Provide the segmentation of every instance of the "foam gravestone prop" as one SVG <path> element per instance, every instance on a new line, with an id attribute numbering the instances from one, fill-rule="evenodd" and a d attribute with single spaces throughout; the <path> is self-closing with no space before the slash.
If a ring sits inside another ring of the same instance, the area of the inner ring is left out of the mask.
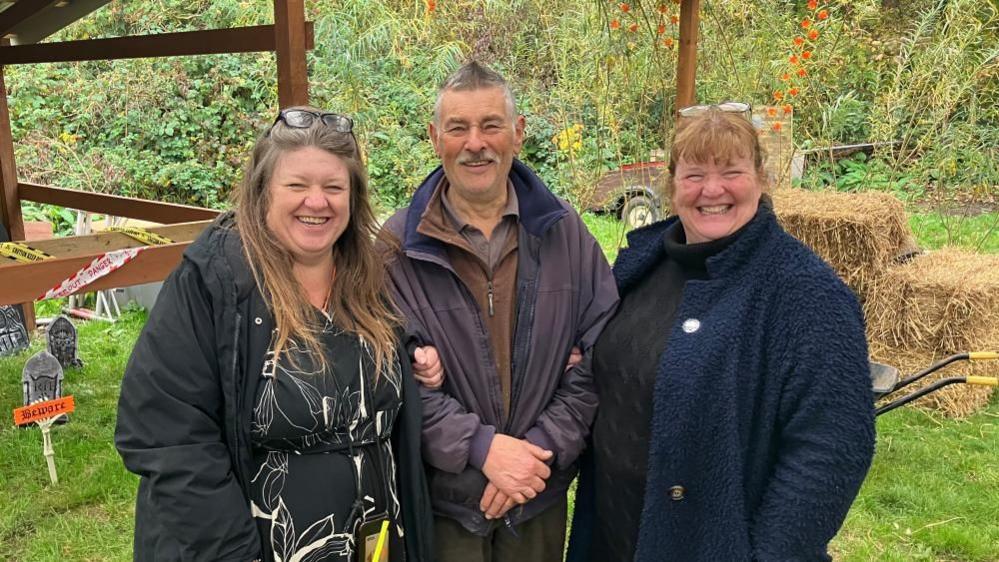
<path id="1" fill-rule="evenodd" d="M 28 347 L 29 341 L 20 306 L 2 305 L 0 309 L 0 357 L 12 355 Z M 4 227 L 0 223 L 0 242 L 8 242 L 9 238 Z"/>
<path id="2" fill-rule="evenodd" d="M 27 406 L 35 403 L 53 400 L 62 397 L 62 384 L 64 376 L 62 367 L 57 358 L 45 351 L 41 351 L 29 359 L 24 366 L 22 375 L 23 393 L 23 404 Z M 64 423 L 67 417 L 60 416 Z"/>
<path id="3" fill-rule="evenodd" d="M 75 368 L 82 367 L 83 363 L 78 357 L 78 336 L 76 328 L 66 316 L 60 316 L 53 320 L 46 331 L 47 339 L 47 346 L 49 353 L 55 357 L 63 368 Z"/>
<path id="4" fill-rule="evenodd" d="M 20 307 L 5 305 L 0 307 L 0 356 L 7 356 L 12 355 L 27 348 L 29 344 L 28 335 L 21 314 Z"/>
<path id="5" fill-rule="evenodd" d="M 66 413 L 73 411 L 74 407 L 73 397 L 61 397 L 62 390 L 63 370 L 58 360 L 51 354 L 45 351 L 41 351 L 26 362 L 22 375 L 24 403 L 24 407 L 14 410 L 14 420 L 17 425 L 37 424 L 41 428 L 43 437 L 43 452 L 46 459 L 50 479 L 53 484 L 58 483 L 54 459 L 54 451 L 51 438 L 52 424 L 67 420 Z"/>

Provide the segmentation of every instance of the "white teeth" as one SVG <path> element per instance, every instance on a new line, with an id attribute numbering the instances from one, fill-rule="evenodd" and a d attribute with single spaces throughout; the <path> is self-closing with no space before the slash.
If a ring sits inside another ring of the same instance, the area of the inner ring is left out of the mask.
<path id="1" fill-rule="evenodd" d="M 703 206 L 698 209 L 704 214 L 723 214 L 732 206 L 728 205 L 717 205 L 715 206 Z"/>
<path id="2" fill-rule="evenodd" d="M 297 217 L 299 221 L 307 224 L 311 224 L 316 225 L 323 224 L 329 220 L 328 218 L 324 217 L 307 217 L 301 216 Z"/>

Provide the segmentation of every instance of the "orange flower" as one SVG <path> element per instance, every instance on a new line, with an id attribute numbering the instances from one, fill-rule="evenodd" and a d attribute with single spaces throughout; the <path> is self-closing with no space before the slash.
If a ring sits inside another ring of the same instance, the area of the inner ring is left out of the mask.
<path id="1" fill-rule="evenodd" d="M 631 8 L 629 4 L 625 3 L 621 3 L 620 5 L 619 3 L 619 7 L 622 12 L 627 13 L 629 12 Z"/>
<path id="2" fill-rule="evenodd" d="M 426 0 L 427 12 L 431 13 L 435 12 L 436 8 L 436 1 L 434 0 Z"/>
<path id="3" fill-rule="evenodd" d="M 807 51 L 803 51 L 801 55 L 803 59 L 807 60 L 811 58 L 812 57 L 812 53 L 813 52 L 805 50 Z"/>
<path id="4" fill-rule="evenodd" d="M 657 9 L 659 13 L 664 14 L 666 13 L 667 9 L 666 5 L 664 4 L 660 4 Z"/>
<path id="5" fill-rule="evenodd" d="M 809 18 L 806 18 L 802 20 L 801 24 L 800 24 L 803 29 L 807 29 L 811 26 L 812 22 Z"/>
<path id="6" fill-rule="evenodd" d="M 638 24 L 636 23 L 632 23 L 634 24 L 629 25 L 628 30 L 631 32 L 636 32 L 638 29 Z"/>
<path id="7" fill-rule="evenodd" d="M 780 122 L 776 122 L 772 124 L 772 129 L 774 132 L 778 132 L 782 130 L 782 125 Z"/>
<path id="8" fill-rule="evenodd" d="M 785 73 L 781 76 L 781 80 L 785 81 L 789 81 L 791 78 L 790 74 L 789 73 Z"/>
<path id="9" fill-rule="evenodd" d="M 663 41 L 663 45 L 668 48 L 673 48 L 674 44 L 674 40 L 671 38 L 667 38 Z"/>
<path id="10" fill-rule="evenodd" d="M 817 8 L 818 4 L 817 0 L 809 0 L 808 3 L 808 7 L 810 10 L 814 10 Z"/>
<path id="11" fill-rule="evenodd" d="M 817 39 L 819 36 L 819 31 L 816 29 L 811 29 L 808 34 L 809 39 L 813 41 Z"/>
<path id="12" fill-rule="evenodd" d="M 776 117 L 777 115 L 777 109 L 774 107 L 769 107 L 767 110 L 768 115 L 771 117 Z"/>
<path id="13" fill-rule="evenodd" d="M 793 41 L 796 46 L 800 46 L 804 44 L 805 39 L 799 36 L 798 36 L 796 37 L 795 37 Z"/>
<path id="14" fill-rule="evenodd" d="M 807 72 L 805 68 L 799 68 L 797 71 L 797 75 L 800 77 L 805 77 L 807 74 Z"/>
<path id="15" fill-rule="evenodd" d="M 778 101 L 782 100 L 784 96 L 783 92 L 780 90 L 775 90 L 773 94 L 774 99 Z"/>
<path id="16" fill-rule="evenodd" d="M 791 114 L 793 110 L 793 106 L 790 104 L 785 104 L 782 109 L 785 115 L 790 114 Z"/>
<path id="17" fill-rule="evenodd" d="M 788 94 L 791 96 L 797 96 L 799 92 L 798 88 L 795 87 L 788 90 Z"/>
<path id="18" fill-rule="evenodd" d="M 824 9 L 819 11 L 817 15 L 818 19 L 823 20 L 827 19 L 829 16 L 829 11 Z"/>
<path id="19" fill-rule="evenodd" d="M 796 55 L 791 55 L 789 58 L 789 62 L 793 64 L 798 64 L 799 60 L 798 56 Z"/>
<path id="20" fill-rule="evenodd" d="M 664 24 L 659 24 L 657 29 L 657 33 L 660 34 L 660 35 L 665 33 L 666 27 Z"/>
<path id="21" fill-rule="evenodd" d="M 679 22 L 679 17 L 675 15 L 672 15 L 670 19 L 671 23 L 675 25 Z"/>
<path id="22" fill-rule="evenodd" d="M 620 28 L 620 22 L 616 19 L 615 19 L 610 22 L 610 29 L 615 30 Z"/>

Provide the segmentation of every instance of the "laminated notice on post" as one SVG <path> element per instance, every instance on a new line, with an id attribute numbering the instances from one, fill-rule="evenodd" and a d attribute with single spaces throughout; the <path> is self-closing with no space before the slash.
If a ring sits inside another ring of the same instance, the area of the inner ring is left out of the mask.
<path id="1" fill-rule="evenodd" d="M 123 226 L 125 227 L 110 227 L 106 231 L 114 232 L 118 232 L 126 235 L 149 246 L 162 245 L 174 243 L 171 239 L 139 227 Z"/>
<path id="2" fill-rule="evenodd" d="M 65 414 L 72 413 L 75 409 L 75 404 L 73 396 L 68 396 L 48 401 L 39 402 L 13 410 L 15 424 L 19 426 L 33 423 Z"/>
<path id="3" fill-rule="evenodd" d="M 40 250 L 38 250 L 22 243 L 12 242 L 0 242 L 0 255 L 12 259 L 21 263 L 30 263 L 52 258 L 52 256 Z"/>
<path id="4" fill-rule="evenodd" d="M 144 248 L 129 248 L 106 253 L 95 259 L 88 265 L 69 278 L 39 297 L 39 300 L 65 297 L 79 291 L 96 280 L 118 269 L 136 257 Z"/>

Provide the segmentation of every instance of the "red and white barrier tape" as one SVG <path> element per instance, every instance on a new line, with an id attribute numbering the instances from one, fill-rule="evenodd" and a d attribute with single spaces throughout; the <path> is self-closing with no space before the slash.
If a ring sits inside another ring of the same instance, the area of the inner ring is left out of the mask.
<path id="1" fill-rule="evenodd" d="M 128 248 L 106 253 L 93 260 L 90 264 L 43 295 L 38 299 L 48 299 L 64 297 L 77 292 L 98 279 L 118 269 L 133 259 L 145 248 Z"/>

